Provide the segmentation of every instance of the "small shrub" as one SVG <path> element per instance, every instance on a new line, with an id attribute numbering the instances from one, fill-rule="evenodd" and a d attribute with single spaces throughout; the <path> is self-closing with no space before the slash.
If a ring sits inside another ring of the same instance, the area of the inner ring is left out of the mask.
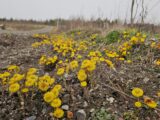
<path id="1" fill-rule="evenodd" d="M 105 37 L 107 45 L 108 44 L 112 44 L 110 43 L 118 42 L 118 40 L 119 40 L 121 35 L 119 31 L 110 31 L 112 32 L 108 32 L 110 33 Z"/>
<path id="2" fill-rule="evenodd" d="M 105 109 L 104 108 L 100 108 L 102 109 L 98 109 L 97 112 L 96 110 L 92 118 L 94 120 L 115 120 L 114 116 Z"/>

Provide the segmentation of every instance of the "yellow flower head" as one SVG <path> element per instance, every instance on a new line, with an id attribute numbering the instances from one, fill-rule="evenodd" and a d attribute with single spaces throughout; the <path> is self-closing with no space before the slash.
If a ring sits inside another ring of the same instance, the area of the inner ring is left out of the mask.
<path id="1" fill-rule="evenodd" d="M 132 95 L 136 97 L 140 97 L 143 96 L 143 92 L 144 93 L 142 89 L 138 88 L 134 88 L 132 91 Z"/>
<path id="2" fill-rule="evenodd" d="M 25 86 L 29 87 L 33 86 L 38 79 L 38 76 L 34 75 L 30 75 L 28 76 L 27 77 L 25 82 Z"/>
<path id="3" fill-rule="evenodd" d="M 29 68 L 27 74 L 27 75 L 31 75 L 36 73 L 37 71 L 37 69 L 35 68 Z"/>
<path id="4" fill-rule="evenodd" d="M 57 118 L 62 118 L 64 115 L 64 111 L 60 108 L 56 108 L 54 112 L 53 111 L 53 116 Z"/>
<path id="5" fill-rule="evenodd" d="M 74 60 L 75 61 L 70 62 L 70 67 L 72 70 L 78 67 L 78 61 Z"/>
<path id="6" fill-rule="evenodd" d="M 140 38 L 140 42 L 143 43 L 144 43 L 145 39 L 146 38 Z"/>
<path id="7" fill-rule="evenodd" d="M 17 92 L 20 88 L 20 85 L 17 83 L 13 83 L 15 84 L 11 84 L 9 87 L 9 92 L 13 93 Z"/>
<path id="8" fill-rule="evenodd" d="M 109 65 L 109 67 L 114 68 L 114 63 L 113 65 L 112 61 L 111 61 L 107 59 L 104 61 L 108 64 L 106 65 Z"/>
<path id="9" fill-rule="evenodd" d="M 49 83 L 42 81 L 41 80 L 38 84 L 38 88 L 42 91 L 47 91 L 49 88 Z"/>
<path id="10" fill-rule="evenodd" d="M 95 70 L 96 66 L 95 64 L 97 63 L 92 59 L 93 60 L 84 60 L 82 63 L 81 68 L 84 69 L 85 69 L 90 72 L 94 70 Z"/>
<path id="11" fill-rule="evenodd" d="M 123 51 L 122 54 L 124 56 L 128 55 L 127 54 L 127 51 Z"/>
<path id="12" fill-rule="evenodd" d="M 36 42 L 32 44 L 33 49 L 34 48 L 38 48 L 37 47 L 42 45 L 42 43 L 40 42 Z"/>
<path id="13" fill-rule="evenodd" d="M 156 46 L 156 42 L 152 42 L 150 46 L 152 47 L 150 48 L 155 48 Z"/>
<path id="14" fill-rule="evenodd" d="M 29 91 L 29 89 L 28 88 L 24 88 L 20 91 L 23 93 L 25 93 Z"/>
<path id="15" fill-rule="evenodd" d="M 72 59 L 75 55 L 75 53 L 73 52 L 71 52 L 71 57 Z"/>
<path id="16" fill-rule="evenodd" d="M 10 71 L 14 71 L 18 72 L 20 69 L 18 66 L 14 65 L 10 65 L 9 67 L 8 65 L 8 70 Z"/>
<path id="17" fill-rule="evenodd" d="M 16 74 L 15 73 L 11 79 L 10 78 L 9 84 L 13 84 L 13 83 L 21 81 L 24 77 L 25 76 L 17 73 Z"/>
<path id="18" fill-rule="evenodd" d="M 120 56 L 115 52 L 106 50 L 106 55 L 111 58 L 114 58 Z"/>
<path id="19" fill-rule="evenodd" d="M 101 62 L 105 61 L 105 58 L 101 57 L 100 60 Z"/>
<path id="20" fill-rule="evenodd" d="M 39 63 L 40 65 L 41 63 L 41 65 L 46 63 L 47 59 L 45 55 L 44 55 L 40 58 Z"/>
<path id="21" fill-rule="evenodd" d="M 80 55 L 78 55 L 77 58 L 80 59 L 83 57 Z"/>
<path id="22" fill-rule="evenodd" d="M 49 102 L 53 101 L 54 97 L 53 93 L 51 92 L 46 92 L 43 97 L 45 102 L 51 103 Z"/>
<path id="23" fill-rule="evenodd" d="M 59 92 L 62 88 L 63 87 L 59 84 L 58 84 L 54 86 L 53 90 L 58 90 Z"/>
<path id="24" fill-rule="evenodd" d="M 135 106 L 139 108 L 142 107 L 142 103 L 138 101 L 136 103 L 135 101 Z"/>
<path id="25" fill-rule="evenodd" d="M 157 61 L 156 59 L 155 65 L 160 66 L 160 59 L 158 59 Z"/>
<path id="26" fill-rule="evenodd" d="M 125 59 L 122 57 L 119 58 L 120 61 L 124 61 Z"/>
<path id="27" fill-rule="evenodd" d="M 138 32 L 136 35 L 137 37 L 141 36 L 141 33 Z"/>
<path id="28" fill-rule="evenodd" d="M 55 108 L 57 108 L 61 106 L 62 102 L 59 98 L 55 98 L 57 99 L 53 99 L 52 103 L 51 101 L 51 106 Z"/>
<path id="29" fill-rule="evenodd" d="M 130 41 L 131 41 L 132 44 L 137 44 L 138 42 L 138 37 L 134 36 L 133 36 Z"/>
<path id="30" fill-rule="evenodd" d="M 0 78 L 2 82 L 1 81 L 2 85 L 6 85 L 7 83 L 7 78 Z"/>
<path id="31" fill-rule="evenodd" d="M 91 72 L 96 69 L 96 66 L 94 61 L 93 61 L 91 62 L 90 63 L 90 64 L 87 68 L 88 71 Z"/>
<path id="32" fill-rule="evenodd" d="M 59 90 L 58 90 L 54 88 L 50 91 L 54 94 L 53 95 L 54 99 L 58 97 L 59 93 Z"/>
<path id="33" fill-rule="evenodd" d="M 0 79 L 2 79 L 10 76 L 11 74 L 9 72 L 5 72 L 2 74 L 0 74 Z"/>
<path id="34" fill-rule="evenodd" d="M 57 72 L 57 76 L 58 74 L 59 76 L 64 74 L 64 70 L 65 72 L 64 68 L 59 68 Z"/>
<path id="35" fill-rule="evenodd" d="M 133 62 L 131 60 L 127 60 L 128 65 L 129 64 Z"/>
<path id="36" fill-rule="evenodd" d="M 53 64 L 57 61 L 58 57 L 56 56 L 52 57 L 47 58 L 45 63 L 46 65 Z"/>
<path id="37" fill-rule="evenodd" d="M 82 81 L 81 83 L 81 87 L 86 87 L 87 86 L 87 82 L 86 81 Z"/>
<path id="38" fill-rule="evenodd" d="M 55 81 L 55 79 L 50 77 L 50 76 L 46 74 L 47 75 L 45 75 L 41 77 L 39 77 L 39 79 L 42 83 L 42 81 L 45 82 L 46 82 L 50 85 L 52 85 Z"/>
<path id="39" fill-rule="evenodd" d="M 82 68 L 87 68 L 90 64 L 90 60 L 84 60 L 82 63 L 81 68 L 84 69 Z"/>
<path id="40" fill-rule="evenodd" d="M 98 62 L 100 60 L 99 57 L 92 57 L 91 59 L 92 63 L 93 61 L 95 65 L 97 61 Z"/>
<path id="41" fill-rule="evenodd" d="M 144 97 L 144 102 L 148 107 L 152 108 L 156 108 L 157 107 L 157 103 L 150 98 L 148 97 Z"/>
<path id="42" fill-rule="evenodd" d="M 89 56 L 95 57 L 96 56 L 96 52 L 92 52 L 92 50 L 89 54 Z"/>
<path id="43" fill-rule="evenodd" d="M 87 75 L 83 69 L 81 69 L 78 73 L 78 79 L 81 81 L 83 81 L 87 79 Z"/>

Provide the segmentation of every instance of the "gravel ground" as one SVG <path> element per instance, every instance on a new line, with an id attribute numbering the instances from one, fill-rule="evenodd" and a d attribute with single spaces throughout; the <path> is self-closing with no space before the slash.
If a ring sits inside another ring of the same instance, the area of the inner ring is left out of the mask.
<path id="1" fill-rule="evenodd" d="M 151 62 L 146 63 L 149 56 L 145 55 L 142 60 L 135 60 L 133 65 L 128 65 L 122 64 L 120 67 L 117 63 L 117 72 L 111 70 L 106 68 L 106 66 L 101 66 L 100 69 L 104 72 L 99 73 L 99 76 L 96 76 L 96 73 L 100 71 L 98 68 L 95 72 L 95 76 L 99 78 L 99 81 L 96 81 L 96 85 L 94 87 L 90 86 L 86 89 L 82 89 L 79 84 L 78 79 L 76 82 L 74 78 L 67 82 L 67 87 L 64 88 L 64 93 L 60 96 L 63 101 L 63 105 L 65 105 L 76 115 L 73 119 L 82 120 L 93 120 L 92 116 L 96 110 L 103 107 L 107 109 L 107 111 L 116 117 L 116 120 L 126 120 L 122 118 L 125 113 L 129 113 L 133 111 L 138 111 L 137 117 L 139 117 L 139 120 L 160 120 L 160 116 L 158 111 L 151 110 L 150 112 L 145 108 L 138 110 L 133 106 L 134 100 L 112 89 L 107 86 L 112 80 L 113 86 L 111 87 L 121 90 L 130 95 L 131 89 L 136 86 L 136 87 L 140 87 L 150 95 L 156 92 L 160 87 L 160 78 L 159 72 L 156 71 L 155 72 Z M 41 47 L 40 49 L 33 49 L 31 46 L 32 43 L 41 39 L 35 39 L 29 35 L 2 34 L 0 34 L 0 71 L 4 71 L 9 64 L 14 64 L 19 65 L 22 69 L 31 67 L 35 67 L 39 68 L 37 62 L 41 55 L 48 52 L 50 48 L 46 48 Z M 47 104 L 43 102 L 42 94 L 38 92 L 33 96 L 31 92 L 26 96 L 24 94 L 24 108 L 22 108 L 18 94 L 13 94 L 12 96 L 0 86 L 0 120 L 53 120 L 49 114 L 53 111 Z M 137 120 L 134 116 L 133 119 L 125 119 L 128 120 Z M 81 114 L 79 114 L 81 110 Z"/>

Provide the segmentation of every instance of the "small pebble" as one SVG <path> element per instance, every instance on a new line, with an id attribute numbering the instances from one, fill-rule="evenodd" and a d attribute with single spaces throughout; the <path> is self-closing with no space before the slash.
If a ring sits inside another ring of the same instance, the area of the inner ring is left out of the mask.
<path id="1" fill-rule="evenodd" d="M 112 104 L 113 103 L 115 99 L 112 97 L 108 98 L 107 97 L 107 101 L 108 101 Z"/>
<path id="2" fill-rule="evenodd" d="M 91 111 L 90 112 L 92 113 L 96 110 L 93 108 L 89 110 Z"/>
<path id="3" fill-rule="evenodd" d="M 150 78 L 146 77 L 142 80 L 146 83 L 150 80 L 148 79 Z"/>
<path id="4" fill-rule="evenodd" d="M 25 119 L 26 120 L 35 120 L 36 118 L 36 116 L 31 116 Z"/>
<path id="5" fill-rule="evenodd" d="M 60 107 L 64 110 L 69 110 L 69 106 L 67 105 L 62 105 L 62 107 Z"/>
<path id="6" fill-rule="evenodd" d="M 88 103 L 85 101 L 83 104 L 84 109 L 86 107 L 88 107 Z"/>
<path id="7" fill-rule="evenodd" d="M 76 116 L 77 120 L 86 120 L 86 114 L 84 110 L 82 109 L 81 109 L 76 112 Z"/>

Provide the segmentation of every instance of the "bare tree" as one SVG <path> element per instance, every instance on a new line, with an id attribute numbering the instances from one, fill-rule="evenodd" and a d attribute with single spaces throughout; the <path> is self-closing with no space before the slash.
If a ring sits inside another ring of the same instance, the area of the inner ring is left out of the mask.
<path id="1" fill-rule="evenodd" d="M 140 3 L 141 2 L 136 0 L 135 3 L 136 1 L 136 6 L 134 18 L 133 17 L 134 20 L 134 22 L 136 18 L 138 13 Z"/>
<path id="2" fill-rule="evenodd" d="M 144 0 L 142 0 L 142 6 L 141 19 L 141 23 L 143 24 L 144 23 L 145 11 L 144 4 Z"/>
<path id="3" fill-rule="evenodd" d="M 135 24 L 134 23 L 133 12 L 134 10 L 135 0 L 132 0 L 131 7 L 131 19 L 130 17 L 131 25 Z"/>

